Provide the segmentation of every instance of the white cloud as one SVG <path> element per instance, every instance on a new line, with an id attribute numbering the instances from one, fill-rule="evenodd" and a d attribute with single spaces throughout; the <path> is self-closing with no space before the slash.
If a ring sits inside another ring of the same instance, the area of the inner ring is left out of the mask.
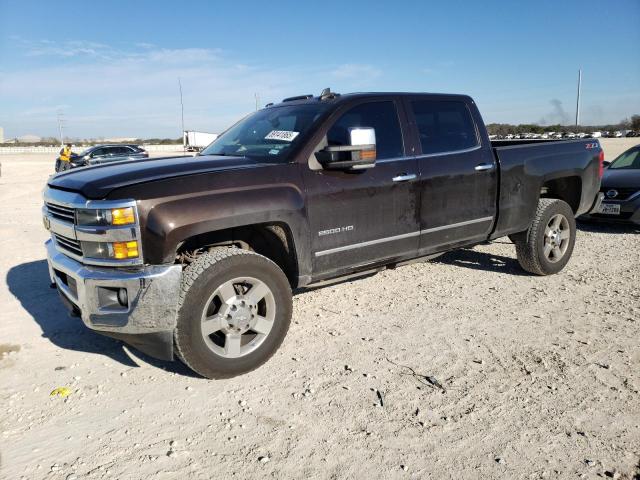
<path id="1" fill-rule="evenodd" d="M 0 123 L 11 136 L 33 131 L 43 135 L 55 135 L 57 128 L 57 112 L 63 109 L 69 136 L 180 136 L 180 106 L 178 82 L 181 78 L 184 98 L 186 128 L 218 132 L 255 108 L 255 93 L 259 94 L 261 105 L 294 95 L 309 93 L 318 94 L 325 86 L 331 86 L 333 90 L 345 92 L 375 87 L 383 72 L 373 65 L 348 63 L 340 65 L 318 66 L 284 66 L 249 63 L 218 48 L 161 48 L 147 43 L 119 46 L 76 40 L 58 42 L 49 40 L 31 41 L 15 38 L 15 42 L 24 56 L 28 58 L 27 66 L 9 69 L 4 65 L 0 67 Z"/>
<path id="2" fill-rule="evenodd" d="M 226 57 L 221 50 L 214 48 L 163 49 L 150 46 L 120 50 L 104 45 L 88 42 L 71 42 L 55 43 L 46 41 L 23 45 L 25 54 L 38 59 L 41 55 L 57 56 L 61 62 L 38 60 L 35 67 L 0 71 L 0 102 L 3 106 L 0 121 L 7 131 L 18 134 L 26 130 L 48 135 L 55 133 L 57 111 L 64 108 L 68 131 L 71 136 L 125 135 L 130 136 L 180 136 L 180 112 L 178 77 L 182 81 L 185 109 L 185 124 L 186 128 L 219 131 L 255 107 L 254 93 L 259 93 L 262 102 L 275 101 L 308 88 L 307 78 L 316 78 L 316 72 L 300 69 L 263 67 L 248 65 Z"/>
<path id="3" fill-rule="evenodd" d="M 67 58 L 84 56 L 89 57 L 112 58 L 117 52 L 107 45 L 95 42 L 79 41 L 75 40 L 71 41 L 57 42 L 46 39 L 33 42 L 17 38 L 17 42 L 23 47 L 26 57 L 38 57 L 42 56 L 59 57 Z"/>
<path id="4" fill-rule="evenodd" d="M 365 64 L 343 64 L 334 69 L 331 73 L 335 78 L 342 79 L 346 79 L 367 80 L 374 79 L 380 76 L 382 72 L 374 66 Z"/>
<path id="5" fill-rule="evenodd" d="M 19 112 L 21 116 L 29 117 L 54 114 L 63 113 L 65 110 L 70 108 L 70 105 L 64 104 L 59 104 L 55 105 L 43 105 L 36 107 L 30 108 L 26 110 Z"/>
<path id="6" fill-rule="evenodd" d="M 156 46 L 155 44 L 144 42 L 139 42 L 134 44 L 134 46 L 141 48 L 148 49 L 155 48 Z"/>

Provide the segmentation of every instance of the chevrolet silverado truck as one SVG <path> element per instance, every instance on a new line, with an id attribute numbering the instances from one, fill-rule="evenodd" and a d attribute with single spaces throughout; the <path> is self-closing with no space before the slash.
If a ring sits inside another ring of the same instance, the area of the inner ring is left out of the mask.
<path id="1" fill-rule="evenodd" d="M 69 309 L 89 328 L 121 340 L 156 358 L 170 360 L 176 357 L 205 378 L 226 378 L 253 370 L 268 360 L 282 343 L 292 317 L 292 290 L 371 272 L 507 236 L 512 239 L 520 266 L 536 275 L 559 273 L 570 259 L 576 238 L 575 217 L 598 208 L 603 156 L 598 140 L 491 142 L 475 102 L 465 95 L 394 93 L 364 93 L 340 95 L 325 89 L 320 96 L 302 95 L 271 104 L 233 125 L 197 156 L 129 161 L 87 167 L 51 176 L 44 191 L 43 222 L 52 235 L 46 244 L 51 282 Z"/>

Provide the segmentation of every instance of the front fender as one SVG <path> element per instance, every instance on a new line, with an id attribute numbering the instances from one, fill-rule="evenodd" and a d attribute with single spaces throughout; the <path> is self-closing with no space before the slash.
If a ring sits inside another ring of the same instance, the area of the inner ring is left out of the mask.
<path id="1" fill-rule="evenodd" d="M 196 197 L 169 200 L 152 208 L 147 218 L 146 229 L 150 241 L 154 241 L 159 248 L 154 253 L 158 255 L 163 263 L 173 262 L 178 245 L 185 240 L 196 235 L 223 230 L 257 224 L 272 223 L 283 223 L 289 227 L 298 248 L 306 228 L 304 217 L 304 202 L 301 192 L 295 188 L 284 186 L 252 187 L 226 192 L 216 191 Z"/>
<path id="2" fill-rule="evenodd" d="M 141 226 L 144 263 L 150 264 L 173 263 L 178 246 L 187 239 L 197 235 L 256 224 L 275 223 L 285 224 L 292 234 L 298 259 L 298 266 L 300 274 L 310 269 L 308 227 L 305 211 L 304 193 L 298 164 L 261 166 L 173 178 L 135 185 L 118 190 L 117 196 L 121 198 L 136 198 Z"/>

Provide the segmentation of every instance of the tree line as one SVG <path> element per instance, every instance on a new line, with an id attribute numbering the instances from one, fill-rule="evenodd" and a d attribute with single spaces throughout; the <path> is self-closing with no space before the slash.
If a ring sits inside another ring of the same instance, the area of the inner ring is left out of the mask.
<path id="1" fill-rule="evenodd" d="M 622 120 L 618 124 L 600 125 L 572 125 L 570 126 L 557 124 L 553 125 L 525 124 L 514 125 L 510 124 L 492 123 L 486 125 L 489 135 L 501 135 L 527 133 L 541 134 L 551 132 L 575 132 L 583 132 L 587 133 L 597 131 L 607 131 L 630 130 L 640 132 L 640 114 L 637 114 Z"/>

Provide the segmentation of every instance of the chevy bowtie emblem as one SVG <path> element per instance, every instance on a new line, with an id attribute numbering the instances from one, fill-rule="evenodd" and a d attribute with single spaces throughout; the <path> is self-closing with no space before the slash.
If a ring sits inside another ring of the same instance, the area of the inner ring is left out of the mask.
<path id="1" fill-rule="evenodd" d="M 606 194 L 607 198 L 614 198 L 618 196 L 618 191 L 614 189 L 607 191 Z"/>
<path id="2" fill-rule="evenodd" d="M 48 217 L 44 216 L 43 217 L 43 224 L 46 230 L 50 230 L 50 219 Z"/>

